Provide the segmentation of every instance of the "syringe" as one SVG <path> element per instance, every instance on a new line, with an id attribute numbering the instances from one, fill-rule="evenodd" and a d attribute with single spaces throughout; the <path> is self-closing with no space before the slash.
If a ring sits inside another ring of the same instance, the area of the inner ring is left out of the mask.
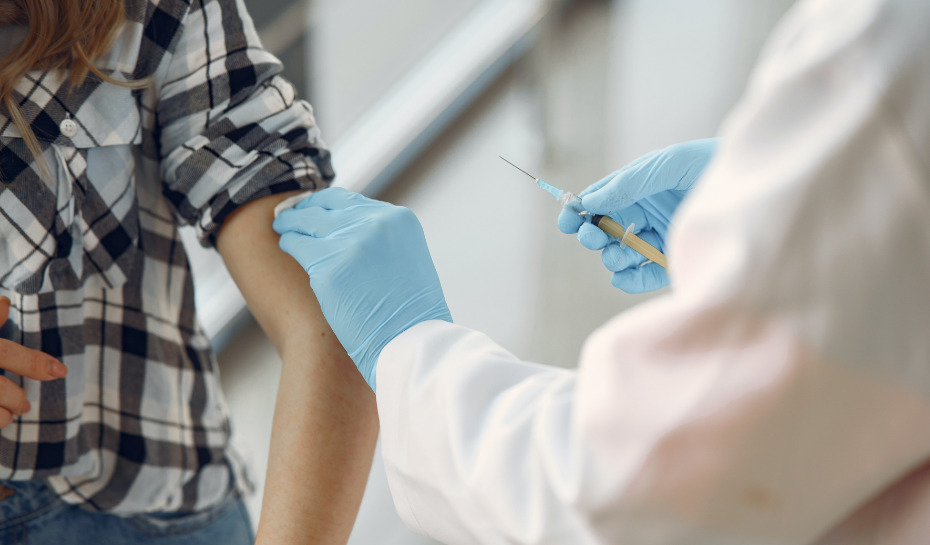
<path id="1" fill-rule="evenodd" d="M 625 228 L 607 216 L 591 214 L 580 209 L 580 198 L 572 193 L 555 187 L 529 173 L 501 156 L 498 157 L 536 181 L 537 185 L 557 199 L 563 207 L 570 206 L 576 203 L 573 208 L 577 207 L 579 214 L 591 216 L 591 223 L 602 230 L 610 236 L 618 239 L 621 244 L 628 246 L 648 260 L 656 263 L 664 268 L 667 268 L 666 256 L 657 249 L 633 233 L 634 223 Z"/>

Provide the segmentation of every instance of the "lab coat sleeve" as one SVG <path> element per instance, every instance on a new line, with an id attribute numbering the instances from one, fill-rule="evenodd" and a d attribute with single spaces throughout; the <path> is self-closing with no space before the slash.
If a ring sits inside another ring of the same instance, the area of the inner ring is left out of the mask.
<path id="1" fill-rule="evenodd" d="M 869 503 L 916 478 L 930 458 L 930 334 L 930 290 L 930 68 L 930 4 L 913 1 L 835 1 L 799 3 L 772 36 L 742 100 L 722 128 L 723 144 L 697 189 L 682 206 L 670 237 L 671 293 L 616 317 L 588 338 L 576 371 L 555 370 L 517 360 L 483 335 L 452 324 L 426 321 L 389 342 L 378 363 L 378 398 L 383 454 L 396 507 L 411 528 L 447 543 L 583 543 L 766 544 L 828 542 L 846 524 L 862 524 L 894 541 L 888 516 L 849 523 Z M 899 523 L 926 537 L 930 512 Z M 904 498 L 887 512 L 909 512 Z"/>

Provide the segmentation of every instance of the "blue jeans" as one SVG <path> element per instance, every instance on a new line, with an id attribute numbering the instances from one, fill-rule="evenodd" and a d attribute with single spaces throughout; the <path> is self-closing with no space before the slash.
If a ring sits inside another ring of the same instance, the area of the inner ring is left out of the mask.
<path id="1" fill-rule="evenodd" d="M 188 514 L 150 514 L 125 517 L 102 513 L 93 513 L 63 502 L 44 483 L 37 481 L 0 482 L 0 545 L 120 545 L 127 544 L 216 545 L 251 545 L 254 539 L 251 526 L 245 506 L 238 494 L 233 491 L 218 505 L 206 511 Z"/>

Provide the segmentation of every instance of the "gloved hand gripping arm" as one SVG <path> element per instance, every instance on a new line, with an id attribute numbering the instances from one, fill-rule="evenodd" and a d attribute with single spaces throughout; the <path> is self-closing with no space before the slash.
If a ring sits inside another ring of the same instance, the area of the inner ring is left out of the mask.
<path id="1" fill-rule="evenodd" d="M 311 195 L 291 209 L 283 211 L 274 222 L 274 228 L 281 236 L 280 247 L 298 261 L 307 273 L 324 315 L 337 337 L 372 389 L 376 390 L 376 363 L 383 347 L 395 337 L 418 323 L 429 320 L 452 321 L 435 268 L 430 256 L 423 231 L 416 217 L 409 209 L 370 199 L 340 188 L 328 188 Z"/>

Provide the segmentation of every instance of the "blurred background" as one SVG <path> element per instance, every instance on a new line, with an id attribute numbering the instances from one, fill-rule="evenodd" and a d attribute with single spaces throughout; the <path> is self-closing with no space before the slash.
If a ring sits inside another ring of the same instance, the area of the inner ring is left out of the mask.
<path id="1" fill-rule="evenodd" d="M 411 208 L 420 218 L 455 322 L 484 332 L 522 359 L 573 368 L 585 337 L 606 319 L 645 299 L 613 289 L 598 256 L 557 230 L 558 203 L 497 157 L 501 155 L 557 186 L 576 192 L 646 152 L 680 141 L 715 135 L 726 114 L 737 102 L 767 34 L 792 3 L 788 0 L 572 0 L 246 0 L 265 47 L 283 59 L 286 75 L 313 106 L 324 136 L 333 149 L 338 185 Z M 232 414 L 235 438 L 248 458 L 257 490 L 248 505 L 254 521 L 258 521 L 274 402 L 281 364 L 270 342 L 252 320 L 217 255 L 187 243 L 192 253 L 198 304 L 204 326 L 219 351 L 222 378 Z M 407 531 L 395 513 L 378 453 L 350 544 L 433 544 Z"/>

